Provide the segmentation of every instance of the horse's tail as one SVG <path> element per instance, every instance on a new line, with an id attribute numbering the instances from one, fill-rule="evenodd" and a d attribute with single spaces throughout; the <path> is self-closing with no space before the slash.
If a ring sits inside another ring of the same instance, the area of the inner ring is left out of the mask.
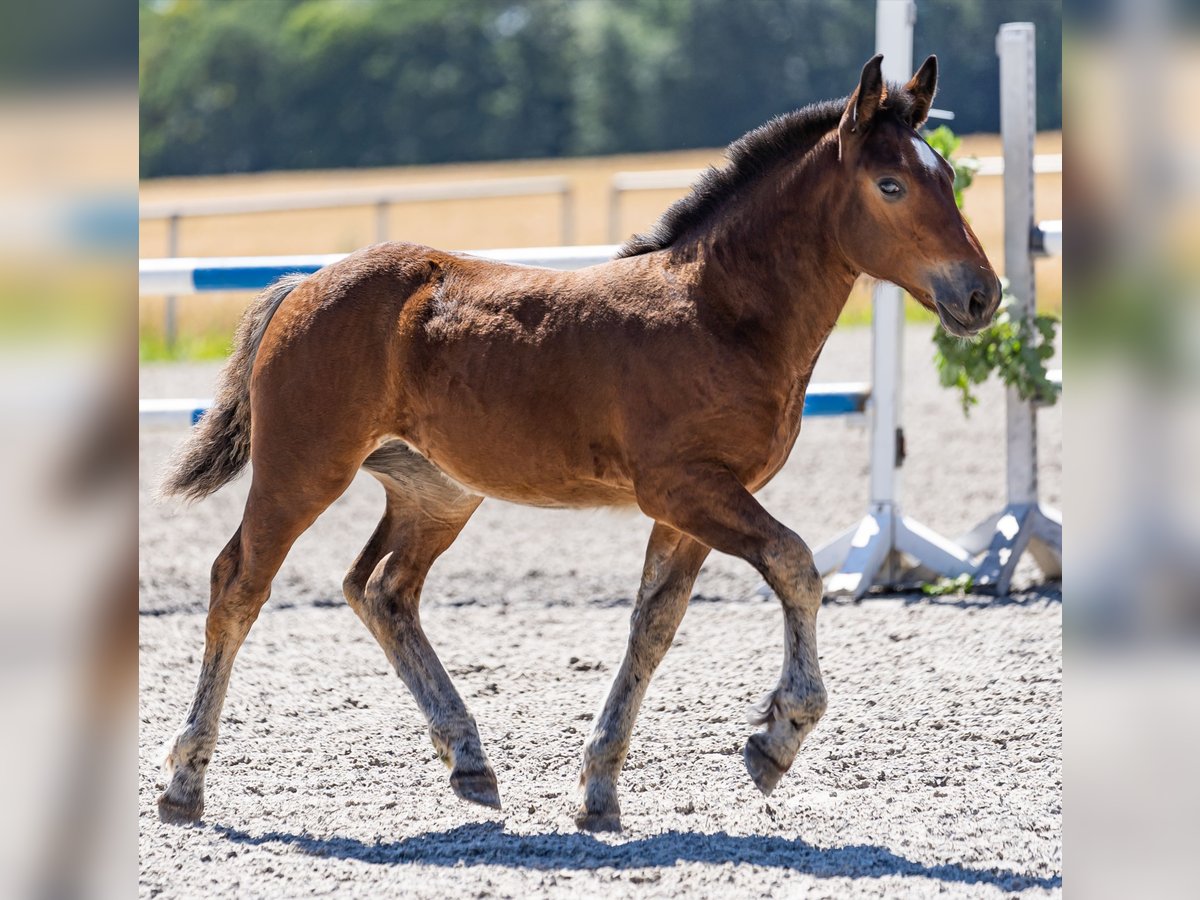
<path id="1" fill-rule="evenodd" d="M 281 303 L 307 276 L 303 275 L 288 275 L 273 283 L 252 302 L 241 320 L 235 335 L 233 350 L 219 376 L 213 405 L 201 418 L 185 441 L 176 451 L 168 464 L 160 490 L 162 497 L 178 495 L 190 500 L 200 499 L 216 491 L 234 478 L 249 462 L 251 429 L 250 379 L 257 351 L 268 324 Z"/>

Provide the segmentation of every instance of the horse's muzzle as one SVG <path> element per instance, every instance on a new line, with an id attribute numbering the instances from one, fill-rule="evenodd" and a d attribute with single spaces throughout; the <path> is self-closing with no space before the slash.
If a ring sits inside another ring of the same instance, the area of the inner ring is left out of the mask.
<path id="1" fill-rule="evenodd" d="M 1001 297 L 1001 283 L 993 271 L 974 265 L 965 265 L 952 272 L 934 279 L 933 299 L 942 325 L 948 332 L 961 337 L 971 337 L 990 323 L 1000 303 Z"/>

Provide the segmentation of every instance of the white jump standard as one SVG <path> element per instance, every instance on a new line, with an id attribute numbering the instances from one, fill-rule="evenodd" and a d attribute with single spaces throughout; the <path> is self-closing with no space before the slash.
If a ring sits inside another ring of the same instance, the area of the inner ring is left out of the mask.
<path id="1" fill-rule="evenodd" d="M 898 500 L 899 472 L 905 449 L 900 417 L 902 387 L 903 295 L 899 287 L 883 282 L 876 287 L 873 300 L 872 398 L 870 448 L 870 481 L 869 510 L 864 518 L 813 552 L 821 576 L 827 576 L 826 593 L 863 597 L 872 586 L 894 586 L 900 583 L 906 570 L 915 568 L 954 578 L 974 570 L 967 551 L 902 513 Z M 916 5 L 912 0 L 880 0 L 877 5 L 877 51 L 884 54 L 884 77 L 890 81 L 902 80 L 911 68 Z M 913 565 L 907 565 L 904 556 L 909 557 Z"/>
<path id="2" fill-rule="evenodd" d="M 1001 119 L 1005 166 L 1004 197 L 1005 219 L 1005 268 L 1010 287 L 1024 317 L 1036 315 L 1034 268 L 1035 250 L 1045 254 L 1062 251 L 1062 222 L 1034 224 L 1034 140 L 1036 131 L 1035 30 L 1032 23 L 1011 23 L 1001 26 L 997 39 L 1001 81 Z M 1007 389 L 1007 506 L 983 522 L 962 539 L 967 552 L 988 551 L 974 572 L 976 586 L 1003 595 L 1009 594 L 1012 576 L 1023 553 L 1028 550 L 1047 578 L 1062 577 L 1062 524 L 1060 512 L 1040 504 L 1037 473 L 1036 406 L 1020 397 L 1014 388 Z"/>

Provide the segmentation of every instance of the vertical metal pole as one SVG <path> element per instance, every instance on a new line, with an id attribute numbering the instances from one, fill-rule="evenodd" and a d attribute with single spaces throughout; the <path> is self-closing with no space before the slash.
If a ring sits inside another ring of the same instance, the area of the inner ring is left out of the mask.
<path id="1" fill-rule="evenodd" d="M 1002 24 L 997 37 L 997 51 L 1000 59 L 1001 115 L 1004 168 L 1004 225 L 1005 273 L 1015 300 L 1014 314 L 1032 318 L 1036 313 L 1034 270 L 1030 239 L 1034 226 L 1034 185 L 1033 162 L 1036 125 L 1035 32 L 1033 23 Z M 1007 390 L 1007 488 L 1009 506 L 1038 503 L 1036 417 L 1033 404 L 1021 398 L 1014 388 Z"/>
<path id="2" fill-rule="evenodd" d="M 389 208 L 389 204 L 387 200 L 381 200 L 377 202 L 375 210 L 376 242 L 384 242 L 388 240 Z"/>
<path id="3" fill-rule="evenodd" d="M 913 33 L 917 15 L 915 0 L 878 0 L 876 14 L 876 51 L 884 54 L 883 73 L 885 79 L 904 83 L 911 77 L 913 66 Z"/>
<path id="4" fill-rule="evenodd" d="M 872 387 L 873 407 L 871 444 L 870 503 L 878 511 L 888 511 L 894 506 L 898 490 L 898 452 L 902 387 L 903 297 L 900 288 L 889 283 L 880 283 L 874 290 L 872 323 L 873 344 L 872 359 Z M 884 54 L 883 73 L 885 80 L 905 82 L 910 76 L 912 67 L 912 45 L 916 11 L 915 0 L 878 0 L 876 28 L 877 51 Z"/>
<path id="5" fill-rule="evenodd" d="M 569 246 L 575 244 L 574 231 L 574 191 L 570 185 L 565 185 L 561 192 L 561 238 L 560 242 L 562 246 Z"/>
<path id="6" fill-rule="evenodd" d="M 167 351 L 172 352 L 176 349 L 178 331 L 177 312 L 177 297 L 173 295 L 165 296 L 164 323 L 164 334 Z M 180 218 L 178 214 L 172 214 L 168 220 L 167 257 L 172 258 L 178 257 L 179 247 L 179 226 Z"/>
<path id="7" fill-rule="evenodd" d="M 620 227 L 621 191 L 615 183 L 610 185 L 609 196 L 608 231 L 608 238 L 610 243 L 617 243 L 620 239 Z"/>

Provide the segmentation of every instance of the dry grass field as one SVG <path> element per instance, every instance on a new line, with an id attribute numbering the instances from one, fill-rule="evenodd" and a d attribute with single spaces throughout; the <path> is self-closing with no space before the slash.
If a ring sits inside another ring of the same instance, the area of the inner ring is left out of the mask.
<path id="1" fill-rule="evenodd" d="M 609 236 L 609 184 L 615 172 L 701 167 L 722 162 L 723 148 L 661 153 L 372 169 L 308 171 L 150 180 L 141 183 L 142 202 L 277 195 L 293 192 L 391 186 L 512 177 L 555 175 L 570 178 L 575 190 L 575 244 L 607 243 Z M 347 252 L 375 241 L 375 210 L 371 207 L 187 219 L 181 224 L 179 256 L 254 255 Z M 560 242 L 560 199 L 554 196 L 412 203 L 392 206 L 388 226 L 389 237 L 451 249 L 553 245 Z M 248 297 L 244 294 L 210 295 L 180 299 L 180 332 L 185 355 L 210 356 L 221 352 Z M 979 178 L 966 195 L 966 212 L 998 270 L 1002 267 L 1002 179 L 995 177 Z M 622 237 L 648 227 L 682 191 L 656 190 L 623 194 L 618 225 Z M 145 356 L 156 356 L 163 325 L 163 304 L 159 298 L 146 298 L 140 305 L 139 331 Z M 1057 312 L 1061 307 L 1062 260 L 1046 260 L 1038 265 L 1039 305 Z M 1062 177 L 1056 174 L 1037 177 L 1037 217 L 1062 218 Z M 140 257 L 166 256 L 167 222 L 143 221 L 140 233 Z M 966 135 L 960 155 L 997 156 L 1001 150 L 999 135 Z M 847 307 L 844 322 L 865 322 L 869 314 L 869 294 L 860 286 Z M 1038 153 L 1059 153 L 1063 149 L 1061 132 L 1039 134 Z"/>

